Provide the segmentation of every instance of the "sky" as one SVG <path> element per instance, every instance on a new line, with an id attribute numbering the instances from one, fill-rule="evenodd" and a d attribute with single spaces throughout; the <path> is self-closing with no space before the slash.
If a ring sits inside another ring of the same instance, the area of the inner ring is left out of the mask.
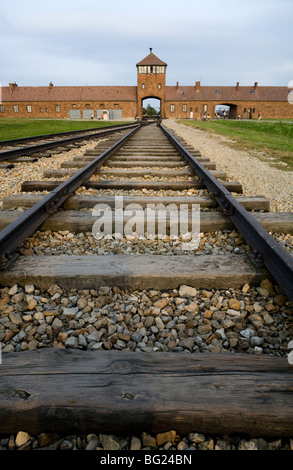
<path id="1" fill-rule="evenodd" d="M 244 86 L 251 86 L 257 81 L 260 86 L 286 86 L 293 78 L 293 0 L 166 0 L 102 0 L 52 0 L 45 2 L 30 0 L 2 0 L 0 14 L 0 82 L 3 87 L 14 81 L 20 86 L 46 86 L 52 81 L 55 86 L 74 85 L 136 85 L 136 63 L 148 55 L 150 46 L 155 54 L 167 64 L 166 85 L 192 85 L 198 80 L 203 85 L 233 85 L 237 82 Z"/>

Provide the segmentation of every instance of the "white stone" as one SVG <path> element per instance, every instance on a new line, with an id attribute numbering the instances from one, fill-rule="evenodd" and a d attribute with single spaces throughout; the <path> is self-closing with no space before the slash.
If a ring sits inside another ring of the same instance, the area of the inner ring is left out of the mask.
<path id="1" fill-rule="evenodd" d="M 29 440 L 30 436 L 27 432 L 19 431 L 17 434 L 15 441 L 15 442 L 18 448 L 19 447 L 24 444 Z"/>
<path id="2" fill-rule="evenodd" d="M 179 293 L 180 297 L 184 297 L 186 295 L 191 296 L 195 296 L 197 292 L 198 291 L 194 288 L 190 286 L 185 285 L 181 285 L 179 291 Z"/>

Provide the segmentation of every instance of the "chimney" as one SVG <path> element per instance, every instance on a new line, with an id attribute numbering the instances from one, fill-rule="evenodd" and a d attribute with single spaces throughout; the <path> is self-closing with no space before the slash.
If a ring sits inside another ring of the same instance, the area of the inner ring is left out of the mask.
<path id="1" fill-rule="evenodd" d="M 258 82 L 255 82 L 254 85 L 254 91 L 256 91 L 258 87 Z"/>
<path id="2" fill-rule="evenodd" d="M 52 80 L 49 84 L 49 88 L 52 88 L 53 86 Z"/>
<path id="3" fill-rule="evenodd" d="M 237 82 L 236 85 L 236 90 L 239 91 L 239 82 Z"/>
<path id="4" fill-rule="evenodd" d="M 195 86 L 195 90 L 197 93 L 200 89 L 200 81 L 196 81 Z"/>
<path id="5" fill-rule="evenodd" d="M 176 82 L 176 90 L 180 89 L 179 88 L 179 82 Z"/>
<path id="6" fill-rule="evenodd" d="M 9 83 L 10 91 L 13 92 L 13 91 L 17 86 L 16 82 L 12 83 Z"/>

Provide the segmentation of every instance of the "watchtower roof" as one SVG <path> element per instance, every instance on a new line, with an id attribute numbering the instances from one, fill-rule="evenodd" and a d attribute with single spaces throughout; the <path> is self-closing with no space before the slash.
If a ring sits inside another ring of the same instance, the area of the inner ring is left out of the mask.
<path id="1" fill-rule="evenodd" d="M 160 59 L 154 54 L 151 51 L 151 53 L 138 63 L 136 64 L 137 66 L 146 65 L 146 66 L 151 65 L 156 65 L 167 66 L 167 64 Z"/>

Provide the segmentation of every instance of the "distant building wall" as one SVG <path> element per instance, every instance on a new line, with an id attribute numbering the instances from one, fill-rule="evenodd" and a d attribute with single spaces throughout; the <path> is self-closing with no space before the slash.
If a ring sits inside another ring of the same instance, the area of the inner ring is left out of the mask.
<path id="1" fill-rule="evenodd" d="M 232 105 L 231 108 L 238 107 L 235 110 L 235 118 L 239 117 L 242 119 L 249 118 L 249 114 L 253 119 L 257 119 L 259 115 L 263 118 L 269 118 L 284 119 L 289 118 L 293 119 L 293 106 L 286 101 L 278 102 L 280 101 L 225 101 L 225 103 L 217 101 L 197 101 L 191 100 L 182 102 L 180 101 L 171 100 L 166 102 L 166 118 L 175 119 L 180 119 L 201 118 L 203 114 L 209 113 L 212 118 L 214 118 L 216 106 L 223 104 Z"/>
<path id="2" fill-rule="evenodd" d="M 122 119 L 134 119 L 136 112 L 136 101 L 98 101 L 88 102 L 75 101 L 74 103 L 70 102 L 53 102 L 39 101 L 35 102 L 27 101 L 13 101 L 9 102 L 2 102 L 0 110 L 0 117 L 19 118 L 60 118 L 65 119 L 70 118 L 70 110 L 80 110 L 81 120 L 84 113 L 87 118 L 91 118 L 90 117 L 88 112 L 83 113 L 83 110 L 94 111 L 94 119 L 97 119 L 97 110 L 122 110 Z"/>

